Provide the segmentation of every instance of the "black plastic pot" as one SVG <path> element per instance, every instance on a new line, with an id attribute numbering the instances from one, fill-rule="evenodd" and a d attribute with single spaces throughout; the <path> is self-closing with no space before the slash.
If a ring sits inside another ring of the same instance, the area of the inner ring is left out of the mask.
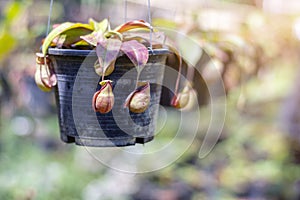
<path id="1" fill-rule="evenodd" d="M 54 70 L 58 79 L 58 83 L 55 90 L 61 136 L 62 140 L 67 143 L 74 142 L 79 145 L 103 147 L 108 146 L 122 146 L 133 145 L 137 143 L 145 143 L 152 140 L 154 136 L 158 111 L 164 72 L 164 66 L 168 52 L 168 50 L 164 49 L 149 51 L 150 55 L 149 60 L 141 75 L 140 80 L 149 81 L 151 94 L 150 107 L 143 113 L 139 114 L 131 113 L 128 109 L 123 106 L 126 98 L 134 89 L 136 78 L 136 72 L 135 68 L 129 59 L 125 55 L 121 56 L 117 59 L 114 72 L 105 79 L 113 81 L 113 91 L 115 98 L 115 103 L 112 111 L 106 114 L 95 113 L 92 108 L 92 101 L 93 95 L 100 87 L 98 84 L 101 78 L 95 73 L 93 66 L 97 58 L 95 51 L 83 50 L 55 49 L 49 49 L 48 53 L 54 65 Z"/>

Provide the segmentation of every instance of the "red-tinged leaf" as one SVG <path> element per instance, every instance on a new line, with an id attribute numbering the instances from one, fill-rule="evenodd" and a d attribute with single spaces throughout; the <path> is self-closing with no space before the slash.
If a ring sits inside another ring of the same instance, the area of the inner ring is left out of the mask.
<path id="1" fill-rule="evenodd" d="M 115 61 L 119 53 L 122 43 L 120 40 L 116 39 L 106 39 L 98 41 L 98 43 L 96 47 L 96 51 L 99 61 L 100 64 L 103 68 L 104 73 L 103 76 L 105 74 L 106 70 L 110 65 L 111 63 Z"/>
<path id="2" fill-rule="evenodd" d="M 139 42 L 139 43 L 143 43 L 147 45 L 150 45 L 150 35 L 149 33 L 135 32 L 128 32 L 123 34 L 123 40 L 126 41 L 135 40 Z M 165 43 L 166 37 L 164 33 L 162 32 L 153 32 L 152 35 L 151 41 L 152 45 L 161 45 Z"/>
<path id="3" fill-rule="evenodd" d="M 107 31 L 109 24 L 107 19 L 105 19 L 100 22 L 99 23 L 92 19 L 91 20 L 90 18 L 89 23 L 94 29 L 95 30 L 91 33 L 86 35 L 82 35 L 80 38 L 84 40 L 88 43 L 94 46 L 97 46 L 97 42 L 101 40 L 103 40 L 104 36 L 102 35 Z"/>
<path id="4" fill-rule="evenodd" d="M 149 55 L 148 49 L 146 47 L 135 40 L 131 40 L 131 41 L 122 42 L 121 51 L 125 53 L 131 61 L 137 68 L 139 71 L 140 69 L 138 68 L 144 67 L 148 61 Z"/>
<path id="5" fill-rule="evenodd" d="M 142 29 L 149 30 L 151 29 L 151 25 L 148 23 L 142 20 L 133 20 L 135 21 L 130 21 L 121 25 L 114 29 L 114 31 L 121 33 L 123 33 L 130 30 L 137 29 Z"/>
<path id="6" fill-rule="evenodd" d="M 62 48 L 64 43 L 66 39 L 66 35 L 61 35 L 59 36 L 53 40 L 53 42 L 57 48 Z"/>
<path id="7" fill-rule="evenodd" d="M 93 46 L 97 46 L 97 42 L 104 39 L 101 31 L 97 32 L 98 31 L 95 31 L 91 33 L 90 34 L 79 37 L 82 39 Z"/>
<path id="8" fill-rule="evenodd" d="M 42 51 L 43 55 L 46 55 L 48 49 L 54 39 L 68 31 L 73 29 L 81 29 L 83 28 L 89 30 L 90 32 L 93 31 L 93 27 L 92 27 L 88 24 L 74 23 L 68 22 L 66 22 L 61 24 L 51 31 L 47 37 L 45 39 L 42 47 Z"/>

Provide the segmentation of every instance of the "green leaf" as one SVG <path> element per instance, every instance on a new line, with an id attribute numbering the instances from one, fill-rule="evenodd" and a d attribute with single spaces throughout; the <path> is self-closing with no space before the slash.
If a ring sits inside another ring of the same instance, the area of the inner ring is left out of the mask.
<path id="1" fill-rule="evenodd" d="M 123 37 L 121 33 L 114 31 L 108 31 L 103 35 L 107 38 L 116 37 L 122 41 L 123 39 Z"/>
<path id="2" fill-rule="evenodd" d="M 89 34 L 90 32 L 91 34 L 91 30 L 89 29 L 78 27 L 80 28 L 71 29 L 65 32 L 55 39 L 53 42 L 56 43 L 55 41 L 57 38 L 59 42 L 60 40 L 60 43 L 58 43 L 58 41 L 56 46 L 59 48 L 63 47 L 70 48 L 71 46 L 72 45 L 82 40 L 80 37 L 80 36 Z M 61 40 L 62 37 L 64 37 L 64 40 Z"/>
<path id="3" fill-rule="evenodd" d="M 72 48 L 75 48 L 81 46 L 89 46 L 90 44 L 83 40 L 81 40 L 71 45 Z"/>
<path id="4" fill-rule="evenodd" d="M 108 20 L 106 19 L 105 19 L 100 22 L 95 21 L 94 19 L 90 18 L 89 20 L 89 24 L 92 26 L 95 31 L 101 31 L 103 34 L 106 30 L 107 31 L 109 24 Z"/>
<path id="5" fill-rule="evenodd" d="M 46 55 L 48 49 L 54 39 L 60 35 L 65 33 L 70 30 L 74 30 L 84 28 L 88 30 L 93 31 L 93 27 L 92 27 L 88 24 L 74 23 L 68 22 L 66 22 L 59 25 L 59 26 L 52 30 L 46 38 L 44 42 L 42 47 L 42 51 L 43 55 Z M 69 33 L 70 35 L 70 32 Z"/>

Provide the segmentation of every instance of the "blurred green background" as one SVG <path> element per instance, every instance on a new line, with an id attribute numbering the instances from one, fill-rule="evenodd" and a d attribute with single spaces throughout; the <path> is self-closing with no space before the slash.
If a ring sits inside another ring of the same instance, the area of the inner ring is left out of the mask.
<path id="1" fill-rule="evenodd" d="M 62 143 L 59 138 L 59 131 L 53 93 L 42 93 L 35 85 L 33 78 L 35 67 L 35 56 L 46 33 L 50 1 L 38 0 L 0 0 L 0 100 L 1 108 L 0 151 L 0 199 L 44 200 L 49 199 L 78 200 L 116 200 L 121 199 L 152 200 L 244 199 L 263 200 L 300 199 L 300 95 L 299 91 L 300 63 L 300 3 L 296 0 L 292 0 L 288 3 L 282 0 L 231 0 L 201 1 L 194 0 L 180 1 L 151 1 L 153 21 L 156 25 L 174 29 L 186 34 L 201 46 L 210 55 L 205 65 L 198 62 L 202 74 L 212 85 L 216 80 L 213 64 L 221 72 L 226 90 L 227 110 L 224 128 L 220 139 L 209 155 L 202 159 L 197 156 L 210 119 L 209 102 L 203 101 L 201 108 L 201 125 L 198 134 L 190 148 L 175 162 L 162 170 L 138 175 L 123 173 L 109 168 L 94 159 L 84 148 Z M 50 24 L 72 21 L 86 22 L 90 16 L 98 20 L 108 17 L 114 25 L 124 20 L 124 8 L 123 1 L 93 0 L 71 0 L 55 1 Z M 128 1 L 128 19 L 147 19 L 146 1 Z M 172 123 L 163 129 L 157 140 L 173 139 L 169 133 L 172 128 Z M 174 111 L 167 109 L 171 119 Z M 180 151 L 180 145 L 173 151 Z M 186 46 L 187 53 L 192 50 Z"/>

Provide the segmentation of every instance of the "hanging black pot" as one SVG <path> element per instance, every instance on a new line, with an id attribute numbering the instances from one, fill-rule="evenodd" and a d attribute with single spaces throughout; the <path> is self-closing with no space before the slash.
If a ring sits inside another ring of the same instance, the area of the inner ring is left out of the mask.
<path id="1" fill-rule="evenodd" d="M 96 113 L 91 106 L 93 95 L 99 88 L 99 82 L 101 78 L 96 74 L 93 66 L 97 58 L 95 51 L 85 50 L 55 49 L 50 47 L 48 54 L 53 64 L 55 73 L 57 77 L 57 85 L 55 89 L 56 102 L 58 107 L 58 113 L 61 138 L 64 142 L 69 143 L 74 142 L 79 145 L 103 147 L 106 146 L 122 146 L 133 145 L 137 143 L 145 143 L 152 140 L 154 136 L 161 92 L 161 86 L 164 74 L 164 66 L 168 52 L 166 49 L 156 49 L 149 52 L 149 59 L 147 64 L 141 73 L 140 80 L 150 81 L 150 86 L 151 98 L 149 107 L 145 112 L 138 114 L 129 112 L 128 108 L 124 108 L 124 103 L 130 92 L 134 90 L 137 74 L 134 66 L 126 56 L 121 56 L 117 59 L 114 72 L 105 78 L 112 80 L 113 90 L 115 97 L 115 103 L 112 111 L 106 114 Z"/>

